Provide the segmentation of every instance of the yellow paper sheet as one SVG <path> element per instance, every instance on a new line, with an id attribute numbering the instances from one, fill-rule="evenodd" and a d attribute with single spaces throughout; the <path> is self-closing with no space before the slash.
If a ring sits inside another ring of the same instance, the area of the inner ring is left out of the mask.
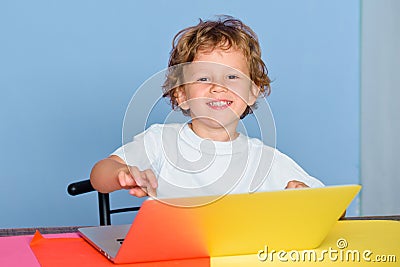
<path id="1" fill-rule="evenodd" d="M 252 267 L 253 266 L 336 266 L 400 266 L 400 222 L 396 221 L 378 221 L 338 221 L 332 230 L 321 245 L 317 249 L 296 251 L 272 251 L 268 249 L 268 244 L 266 244 L 253 254 L 249 255 L 242 255 L 223 257 L 211 257 L 211 266 L 216 267 L 227 266 L 231 267 L 240 266 Z M 268 254 L 264 253 L 268 250 Z"/>

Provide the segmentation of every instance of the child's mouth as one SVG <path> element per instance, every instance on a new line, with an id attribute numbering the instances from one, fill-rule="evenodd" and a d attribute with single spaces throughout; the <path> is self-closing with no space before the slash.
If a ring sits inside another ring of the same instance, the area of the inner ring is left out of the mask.
<path id="1" fill-rule="evenodd" d="M 233 102 L 234 101 L 224 100 L 218 100 L 216 101 L 212 101 L 207 103 L 207 105 L 213 109 L 224 109 L 229 107 Z"/>

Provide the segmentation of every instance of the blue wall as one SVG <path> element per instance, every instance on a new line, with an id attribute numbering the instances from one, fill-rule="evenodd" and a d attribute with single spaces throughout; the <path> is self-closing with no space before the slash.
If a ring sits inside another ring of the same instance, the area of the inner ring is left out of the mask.
<path id="1" fill-rule="evenodd" d="M 359 183 L 359 26 L 360 8 L 358 0 L 323 1 L 318 0 L 252 1 L 219 1 L 206 0 L 194 2 L 180 1 L 118 1 L 92 0 L 49 1 L 7 0 L 0 2 L 0 150 L 0 190 L 1 228 L 16 227 L 73 225 L 97 225 L 96 193 L 73 198 L 67 195 L 66 187 L 70 182 L 88 177 L 93 163 L 106 156 L 121 144 L 121 129 L 125 109 L 136 88 L 150 76 L 166 67 L 172 36 L 182 28 L 197 23 L 198 18 L 209 18 L 216 14 L 229 14 L 242 19 L 258 33 L 263 50 L 263 57 L 268 66 L 273 80 L 270 102 L 277 126 L 277 147 L 292 157 L 311 174 L 327 184 Z M 116 205 L 138 202 L 124 192 L 119 192 L 112 197 Z M 356 215 L 356 205 L 352 205 L 348 213 Z M 115 222 L 129 220 L 131 218 L 116 218 Z"/>

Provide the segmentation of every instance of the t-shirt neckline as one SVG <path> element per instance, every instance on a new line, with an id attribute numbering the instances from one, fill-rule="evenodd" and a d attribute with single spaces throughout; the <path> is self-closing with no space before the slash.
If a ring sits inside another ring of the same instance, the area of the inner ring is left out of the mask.
<path id="1" fill-rule="evenodd" d="M 246 136 L 241 133 L 232 141 L 215 141 L 210 139 L 206 139 L 202 138 L 195 133 L 186 122 L 179 130 L 179 136 L 190 146 L 202 152 L 206 153 L 210 153 L 218 155 L 223 155 L 240 153 L 247 149 L 248 144 Z"/>

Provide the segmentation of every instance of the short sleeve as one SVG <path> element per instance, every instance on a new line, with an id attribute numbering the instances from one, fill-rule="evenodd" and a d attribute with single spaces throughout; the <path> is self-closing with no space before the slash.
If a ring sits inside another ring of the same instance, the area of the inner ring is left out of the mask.
<path id="1" fill-rule="evenodd" d="M 306 184 L 310 187 L 322 187 L 325 185 L 321 181 L 311 176 L 305 171 L 292 159 L 279 151 L 276 151 L 276 166 L 280 169 L 279 171 L 282 177 L 281 178 L 285 180 L 286 185 L 289 181 L 293 180 L 297 180 L 302 182 Z"/>
<path id="2" fill-rule="evenodd" d="M 143 132 L 133 137 L 132 141 L 122 146 L 113 152 L 111 155 L 115 155 L 119 157 L 124 160 L 127 165 L 132 166 L 136 166 L 141 170 L 150 169 L 150 168 L 154 170 L 155 166 L 157 163 L 157 158 L 160 138 L 158 137 L 159 129 L 159 125 L 153 125 Z"/>

